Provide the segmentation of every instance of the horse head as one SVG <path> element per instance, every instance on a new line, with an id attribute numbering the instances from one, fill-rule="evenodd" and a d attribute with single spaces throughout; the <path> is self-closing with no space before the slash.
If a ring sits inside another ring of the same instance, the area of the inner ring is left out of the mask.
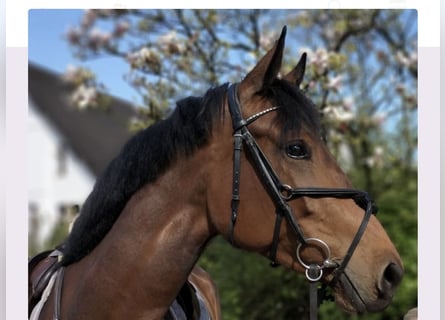
<path id="1" fill-rule="evenodd" d="M 305 53 L 295 68 L 281 77 L 280 72 L 284 48 L 285 28 L 280 38 L 241 82 L 230 86 L 220 131 L 214 135 L 210 145 L 213 163 L 208 185 L 208 205 L 213 229 L 231 241 L 235 246 L 267 256 L 275 262 L 305 275 L 310 281 L 319 280 L 332 287 L 337 305 L 350 312 L 380 311 L 388 305 L 403 275 L 402 261 L 387 233 L 374 215 L 375 207 L 367 193 L 352 188 L 351 183 L 329 151 L 321 136 L 317 108 L 299 87 L 304 75 L 306 59 Z M 226 136 L 234 134 L 234 139 L 230 140 Z"/>

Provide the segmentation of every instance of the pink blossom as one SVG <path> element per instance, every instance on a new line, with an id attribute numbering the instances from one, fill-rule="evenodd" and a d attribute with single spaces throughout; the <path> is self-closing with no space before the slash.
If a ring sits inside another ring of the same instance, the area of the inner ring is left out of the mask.
<path id="1" fill-rule="evenodd" d="M 141 68 L 145 66 L 147 64 L 158 64 L 159 62 L 159 58 L 157 54 L 152 50 L 146 47 L 144 47 L 139 50 L 128 54 L 127 55 L 127 60 L 130 64 L 132 68 Z"/>
<path id="2" fill-rule="evenodd" d="M 353 96 L 348 96 L 350 97 L 345 97 L 342 102 L 343 104 L 343 108 L 347 111 L 352 111 L 354 107 L 355 103 L 354 98 Z"/>
<path id="3" fill-rule="evenodd" d="M 91 30 L 89 34 L 88 35 L 88 44 L 91 49 L 96 50 L 100 49 L 102 47 L 108 47 L 112 37 L 110 33 L 108 32 L 104 32 L 96 28 L 92 30 Z"/>
<path id="4" fill-rule="evenodd" d="M 324 49 L 318 48 L 315 52 L 311 52 L 311 54 L 308 53 L 309 59 L 310 59 L 310 63 L 314 66 L 316 73 L 321 74 L 325 71 L 328 66 L 329 58 L 329 53 Z"/>
<path id="5" fill-rule="evenodd" d="M 71 27 L 67 32 L 66 36 L 68 40 L 69 43 L 73 45 L 76 45 L 80 44 L 81 36 L 82 36 L 81 31 L 79 28 L 75 27 Z"/>
<path id="6" fill-rule="evenodd" d="M 372 119 L 372 122 L 377 126 L 381 126 L 385 121 L 387 117 L 387 113 L 382 112 L 382 113 L 375 114 Z"/>
<path id="7" fill-rule="evenodd" d="M 87 9 L 89 10 L 86 10 L 82 20 L 81 23 L 82 28 L 88 28 L 92 26 L 96 19 L 97 15 L 96 11 L 91 9 Z"/>
<path id="8" fill-rule="evenodd" d="M 69 83 L 75 83 L 77 78 L 78 78 L 78 68 L 72 65 L 68 65 L 68 66 L 64 74 L 63 75 L 63 80 Z"/>
<path id="9" fill-rule="evenodd" d="M 275 38 L 275 33 L 271 32 L 267 32 L 269 33 L 262 33 L 261 32 L 259 41 L 260 47 L 265 48 L 269 48 L 272 44 Z"/>
<path id="10" fill-rule="evenodd" d="M 343 77 L 342 75 L 338 75 L 336 76 L 331 78 L 330 77 L 327 85 L 328 89 L 333 89 L 331 90 L 337 91 L 339 90 L 342 84 Z"/>
<path id="11" fill-rule="evenodd" d="M 113 30 L 113 35 L 118 38 L 121 37 L 129 30 L 130 26 L 128 22 L 124 21 L 119 21 L 116 25 L 114 31 Z"/>

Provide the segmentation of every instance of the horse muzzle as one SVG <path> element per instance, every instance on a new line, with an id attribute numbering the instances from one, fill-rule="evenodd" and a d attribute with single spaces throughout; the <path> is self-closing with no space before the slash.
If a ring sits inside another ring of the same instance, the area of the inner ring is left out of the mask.
<path id="1" fill-rule="evenodd" d="M 356 280 L 352 274 L 351 270 L 348 267 L 338 278 L 338 280 L 333 287 L 335 301 L 345 312 L 361 314 L 367 312 L 379 312 L 386 308 L 391 302 L 396 290 L 402 279 L 404 273 L 403 268 L 400 264 L 391 262 L 382 270 L 380 278 L 377 280 L 376 284 L 369 287 L 364 286 L 362 281 Z"/>

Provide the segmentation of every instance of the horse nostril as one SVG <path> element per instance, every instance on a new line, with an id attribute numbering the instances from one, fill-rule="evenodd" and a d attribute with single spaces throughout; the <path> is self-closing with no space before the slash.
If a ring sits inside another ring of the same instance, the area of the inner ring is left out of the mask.
<path id="1" fill-rule="evenodd" d="M 403 270 L 401 266 L 395 263 L 390 263 L 385 269 L 383 273 L 383 275 L 379 289 L 384 296 L 392 296 L 396 288 L 400 283 L 402 279 L 403 275 Z"/>

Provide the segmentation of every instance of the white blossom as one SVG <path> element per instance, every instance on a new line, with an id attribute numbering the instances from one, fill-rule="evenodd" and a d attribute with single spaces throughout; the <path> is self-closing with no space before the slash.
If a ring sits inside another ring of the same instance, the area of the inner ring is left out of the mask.
<path id="1" fill-rule="evenodd" d="M 309 60 L 312 65 L 314 66 L 315 70 L 318 74 L 322 74 L 326 69 L 328 66 L 329 58 L 329 54 L 327 50 L 320 48 L 313 52 L 308 53 Z"/>
<path id="2" fill-rule="evenodd" d="M 412 53 L 408 56 L 406 55 L 401 51 L 397 51 L 396 56 L 396 61 L 398 62 L 402 65 L 406 67 L 409 67 L 413 65 L 417 64 L 417 53 Z"/>
<path id="3" fill-rule="evenodd" d="M 145 61 L 151 57 L 151 53 L 150 49 L 144 47 L 137 51 L 127 53 L 127 60 L 133 68 L 137 68 L 143 66 Z"/>
<path id="4" fill-rule="evenodd" d="M 355 101 L 353 96 L 347 96 L 349 97 L 345 97 L 342 102 L 343 103 L 343 107 L 345 110 L 352 111 L 355 105 Z"/>
<path id="5" fill-rule="evenodd" d="M 152 51 L 149 49 L 145 47 L 141 48 L 141 49 L 138 54 L 139 54 L 140 58 L 144 60 L 150 60 L 150 59 L 152 55 Z"/>
<path id="6" fill-rule="evenodd" d="M 74 91 L 71 97 L 72 100 L 75 105 L 81 109 L 84 109 L 91 106 L 96 106 L 97 104 L 97 100 L 96 100 L 98 95 L 97 91 L 94 87 L 90 87 L 83 84 L 82 84 Z"/>
<path id="7" fill-rule="evenodd" d="M 96 50 L 100 48 L 100 47 L 104 47 L 108 46 L 110 42 L 112 37 L 110 33 L 109 32 L 105 32 L 97 28 L 95 28 L 90 31 L 88 35 L 89 41 L 88 43 L 91 48 Z"/>
<path id="8" fill-rule="evenodd" d="M 373 167 L 381 168 L 383 166 L 384 162 L 384 149 L 383 147 L 379 145 L 374 148 L 373 153 L 370 157 L 368 157 L 365 161 L 368 166 L 372 168 Z"/>
<path id="9" fill-rule="evenodd" d="M 342 75 L 338 75 L 336 76 L 331 78 L 330 77 L 327 85 L 328 89 L 331 89 L 337 91 L 339 90 L 342 84 L 343 77 Z"/>
<path id="10" fill-rule="evenodd" d="M 69 83 L 75 83 L 78 78 L 79 70 L 79 68 L 78 68 L 73 65 L 68 65 L 66 70 L 64 74 L 63 75 L 63 80 Z"/>
<path id="11" fill-rule="evenodd" d="M 259 41 L 260 47 L 264 48 L 268 48 L 272 45 L 274 40 L 275 40 L 276 34 L 272 32 L 264 32 L 260 34 L 260 37 Z"/>
<path id="12" fill-rule="evenodd" d="M 133 69 L 142 68 L 149 66 L 151 67 L 155 67 L 159 65 L 160 64 L 160 60 L 159 56 L 156 52 L 155 50 L 147 48 L 148 47 L 144 47 L 140 49 L 140 50 L 129 53 L 128 53 L 126 58 L 127 60 L 130 64 Z"/>
<path id="13" fill-rule="evenodd" d="M 167 45 L 175 41 L 177 41 L 177 34 L 175 30 L 172 30 L 160 36 L 159 36 L 157 40 L 160 45 Z"/>
<path id="14" fill-rule="evenodd" d="M 344 110 L 346 109 L 341 106 L 337 106 L 329 105 L 325 107 L 323 111 L 326 116 L 336 121 L 344 123 L 349 122 L 353 120 L 355 116 L 353 112 L 350 110 Z"/>
<path id="15" fill-rule="evenodd" d="M 87 69 L 81 67 L 77 67 L 73 65 L 68 65 L 66 70 L 62 77 L 63 80 L 68 83 L 77 85 L 91 80 L 94 79 L 94 75 Z"/>
<path id="16" fill-rule="evenodd" d="M 381 126 L 383 124 L 387 117 L 387 113 L 385 112 L 382 112 L 375 114 L 372 118 L 373 123 L 377 126 Z"/>

